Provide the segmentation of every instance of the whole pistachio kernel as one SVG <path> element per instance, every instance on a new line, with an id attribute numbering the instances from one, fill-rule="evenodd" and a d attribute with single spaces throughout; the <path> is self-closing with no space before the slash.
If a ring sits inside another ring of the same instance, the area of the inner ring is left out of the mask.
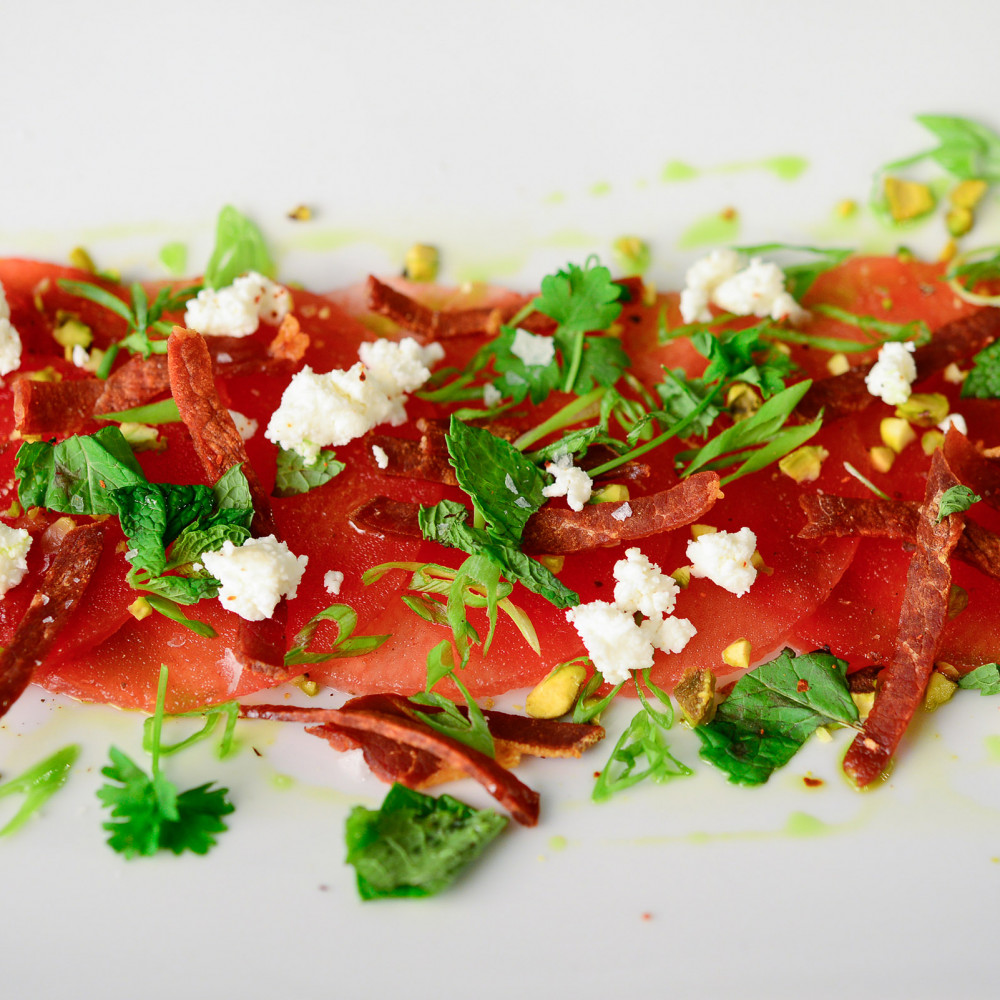
<path id="1" fill-rule="evenodd" d="M 557 665 L 527 696 L 525 710 L 530 717 L 541 719 L 554 719 L 566 714 L 572 709 L 581 688 L 586 680 L 587 672 L 583 664 L 578 661 Z"/>
<path id="2" fill-rule="evenodd" d="M 727 407 L 734 422 L 739 422 L 753 416 L 762 406 L 762 398 L 755 388 L 747 383 L 735 382 L 729 389 L 727 393 Z"/>
<path id="3" fill-rule="evenodd" d="M 789 453 L 778 461 L 780 471 L 791 478 L 797 483 L 812 482 L 819 478 L 822 468 L 822 464 L 830 454 L 823 446 L 805 445 Z"/>
<path id="4" fill-rule="evenodd" d="M 947 397 L 939 393 L 912 393 L 906 402 L 897 407 L 895 411 L 895 416 L 915 425 L 923 427 L 935 427 L 941 423 L 949 413 L 950 406 Z"/>
<path id="5" fill-rule="evenodd" d="M 632 235 L 628 235 L 617 238 L 612 245 L 612 249 L 617 265 L 625 276 L 640 275 L 649 268 L 651 261 L 651 252 L 648 244 L 638 236 Z"/>
<path id="6" fill-rule="evenodd" d="M 898 454 L 902 452 L 906 446 L 916 440 L 916 434 L 906 419 L 895 417 L 886 417 L 880 423 L 880 435 L 884 444 Z"/>
<path id="7" fill-rule="evenodd" d="M 895 460 L 896 454 L 892 449 L 883 445 L 884 446 L 874 446 L 869 451 L 869 458 L 872 465 L 875 470 L 881 473 L 886 473 L 890 471 Z"/>

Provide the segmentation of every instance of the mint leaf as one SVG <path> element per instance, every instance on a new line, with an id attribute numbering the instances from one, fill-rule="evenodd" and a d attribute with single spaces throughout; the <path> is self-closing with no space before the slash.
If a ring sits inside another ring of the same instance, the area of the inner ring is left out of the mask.
<path id="1" fill-rule="evenodd" d="M 236 523 L 248 528 L 253 514 L 253 503 L 248 481 L 240 466 L 235 464 L 212 487 L 217 513 L 214 519 L 214 523 Z M 218 516 L 224 511 L 234 511 L 233 516 Z"/>
<path id="2" fill-rule="evenodd" d="M 446 440 L 451 464 L 455 470 L 459 485 L 471 498 L 475 507 L 485 517 L 490 537 L 514 545 L 519 541 L 527 520 L 545 501 L 543 494 L 544 478 L 537 466 L 506 441 L 481 428 L 471 426 L 453 417 Z"/>
<path id="3" fill-rule="evenodd" d="M 127 442 L 118 427 L 108 426 L 90 435 L 70 437 L 59 443 L 35 442 L 22 444 L 18 451 L 15 474 L 20 480 L 18 495 L 23 507 L 39 506 L 65 513 L 95 515 L 118 513 L 111 493 L 118 488 L 145 483 L 146 479 Z"/>
<path id="4" fill-rule="evenodd" d="M 276 477 L 273 495 L 277 497 L 286 497 L 305 493 L 328 482 L 345 469 L 345 463 L 335 460 L 333 451 L 321 451 L 315 462 L 309 463 L 293 450 L 279 449 L 276 462 Z"/>
<path id="5" fill-rule="evenodd" d="M 961 394 L 962 398 L 972 398 L 989 399 L 1000 398 L 1000 340 L 996 340 L 973 357 L 973 366 L 962 383 Z"/>
<path id="6" fill-rule="evenodd" d="M 858 714 L 846 683 L 847 662 L 821 650 L 797 656 L 787 649 L 777 657 L 742 676 L 726 700 L 720 704 L 712 721 L 694 729 L 702 742 L 701 757 L 728 773 L 730 781 L 749 785 L 765 783 L 775 769 L 784 766 L 818 727 L 829 724 L 857 726 Z"/>
<path id="7" fill-rule="evenodd" d="M 936 520 L 939 524 L 944 518 L 954 513 L 966 512 L 974 502 L 975 503 L 983 499 L 967 486 L 959 484 L 949 488 L 942 495 L 939 502 L 938 512 Z"/>
<path id="8" fill-rule="evenodd" d="M 423 897 L 435 894 L 449 886 L 507 825 L 507 819 L 490 810 L 476 810 L 447 795 L 432 798 L 398 784 L 393 785 L 378 811 L 356 806 L 348 817 L 345 830 L 347 853 L 346 861 L 356 869 L 359 896 L 364 900 L 397 897 Z"/>
<path id="9" fill-rule="evenodd" d="M 995 662 L 981 665 L 962 677 L 959 681 L 959 687 L 965 689 L 979 689 L 982 696 L 1000 694 L 1000 666 Z"/>
<path id="10" fill-rule="evenodd" d="M 226 541 L 232 541 L 234 546 L 239 547 L 250 535 L 249 530 L 238 524 L 220 523 L 207 528 L 201 528 L 191 525 L 185 528 L 174 542 L 170 550 L 170 558 L 166 568 L 173 569 L 196 562 L 204 552 L 213 552 L 221 549 Z"/>
<path id="11" fill-rule="evenodd" d="M 208 287 L 216 289 L 230 285 L 236 278 L 249 271 L 255 271 L 271 278 L 275 277 L 276 269 L 260 229 L 248 218 L 232 206 L 228 205 L 222 208 L 217 220 L 215 246 L 205 270 L 205 283 Z"/>

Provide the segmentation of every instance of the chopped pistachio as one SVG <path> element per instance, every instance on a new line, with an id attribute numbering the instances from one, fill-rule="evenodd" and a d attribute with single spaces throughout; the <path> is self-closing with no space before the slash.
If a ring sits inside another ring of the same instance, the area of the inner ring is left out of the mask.
<path id="1" fill-rule="evenodd" d="M 742 638 L 733 642 L 722 651 L 722 659 L 728 665 L 740 669 L 746 669 L 750 666 L 751 648 L 751 644 L 749 640 Z"/>
<path id="2" fill-rule="evenodd" d="M 524 709 L 530 717 L 541 719 L 554 719 L 566 714 L 572 709 L 580 690 L 587 678 L 586 668 L 580 662 L 571 662 L 558 665 L 528 694 Z"/>
<path id="3" fill-rule="evenodd" d="M 642 303 L 644 306 L 651 307 L 655 305 L 657 300 L 657 289 L 655 283 L 645 278 L 642 287 Z"/>
<path id="4" fill-rule="evenodd" d="M 925 455 L 930 456 L 943 445 L 944 439 L 944 433 L 937 429 L 925 431 L 920 440 L 921 447 Z"/>
<path id="5" fill-rule="evenodd" d="M 77 246 L 72 249 L 68 256 L 71 266 L 80 270 L 88 272 L 92 274 L 96 273 L 96 266 L 93 261 L 87 250 L 81 246 Z"/>
<path id="6" fill-rule="evenodd" d="M 131 422 L 122 422 L 119 426 L 122 434 L 134 451 L 164 451 L 167 446 L 167 441 L 160 438 L 158 429 L 154 426 Z"/>
<path id="7" fill-rule="evenodd" d="M 310 697 L 316 696 L 320 690 L 320 686 L 318 682 L 309 678 L 308 674 L 303 674 L 290 681 L 305 694 Z"/>
<path id="8" fill-rule="evenodd" d="M 895 459 L 895 453 L 891 448 L 884 446 L 874 446 L 869 451 L 869 458 L 872 465 L 875 470 L 881 473 L 886 473 L 890 471 Z"/>
<path id="9" fill-rule="evenodd" d="M 954 239 L 949 239 L 943 247 L 938 256 L 938 262 L 947 263 L 954 259 L 958 252 L 958 246 Z"/>
<path id="10" fill-rule="evenodd" d="M 898 454 L 908 445 L 916 440 L 916 434 L 906 419 L 895 417 L 883 419 L 880 423 L 880 435 L 884 444 Z"/>
<path id="11" fill-rule="evenodd" d="M 592 502 L 599 503 L 607 503 L 609 502 L 620 503 L 630 500 L 630 493 L 628 485 L 615 483 L 609 484 L 593 492 L 591 498 Z"/>
<path id="12" fill-rule="evenodd" d="M 711 721 L 715 711 L 715 677 L 710 669 L 702 668 L 688 670 L 677 683 L 672 694 L 682 710 L 686 719 L 691 726 L 703 725 Z"/>
<path id="13" fill-rule="evenodd" d="M 773 568 L 768 566 L 765 562 L 758 548 L 756 549 L 751 557 L 751 565 L 760 572 L 766 575 L 770 575 L 774 572 Z"/>
<path id="14" fill-rule="evenodd" d="M 946 214 L 945 218 L 945 222 L 947 230 L 952 237 L 960 237 L 966 235 L 972 228 L 974 221 L 974 216 L 972 210 L 964 207 L 951 208 Z"/>
<path id="15" fill-rule="evenodd" d="M 928 185 L 892 177 L 885 177 L 884 188 L 892 219 L 897 222 L 910 221 L 926 215 L 934 209 L 936 201 L 933 193 Z"/>
<path id="16" fill-rule="evenodd" d="M 715 527 L 707 524 L 697 523 L 690 525 L 690 532 L 693 539 L 696 539 L 706 534 L 716 533 L 719 530 Z"/>
<path id="17" fill-rule="evenodd" d="M 406 277 L 415 282 L 432 282 L 437 278 L 439 267 L 439 253 L 436 247 L 418 243 L 411 246 L 406 253 L 404 263 Z"/>
<path id="18" fill-rule="evenodd" d="M 855 215 L 858 209 L 858 205 L 856 201 L 852 199 L 842 199 L 837 205 L 835 211 L 839 217 L 845 219 Z"/>
<path id="19" fill-rule="evenodd" d="M 21 506 L 15 498 L 6 511 L 0 512 L 0 516 L 11 518 L 16 518 L 23 512 Z"/>
<path id="20" fill-rule="evenodd" d="M 839 352 L 832 355 L 827 361 L 826 365 L 828 372 L 832 375 L 839 375 L 848 371 L 851 366 L 850 362 L 846 354 Z"/>
<path id="21" fill-rule="evenodd" d="M 682 566 L 673 571 L 670 575 L 672 579 L 676 582 L 679 588 L 685 589 L 689 586 L 691 578 L 691 566 Z"/>
<path id="22" fill-rule="evenodd" d="M 747 383 L 735 382 L 729 389 L 727 393 L 727 406 L 734 422 L 739 422 L 753 416 L 760 408 L 762 404 L 762 398 L 755 388 Z"/>
<path id="23" fill-rule="evenodd" d="M 906 402 L 896 408 L 895 415 L 914 425 L 925 427 L 935 427 L 943 421 L 948 414 L 950 409 L 947 397 L 939 393 L 913 393 Z"/>
<path id="24" fill-rule="evenodd" d="M 128 606 L 127 610 L 136 620 L 140 621 L 151 615 L 153 610 L 152 607 L 146 598 L 140 596 Z"/>
<path id="25" fill-rule="evenodd" d="M 538 557 L 538 561 L 542 563 L 547 569 L 554 574 L 558 574 L 564 568 L 565 560 L 565 555 L 543 555 Z"/>
<path id="26" fill-rule="evenodd" d="M 930 712 L 934 711 L 951 699 L 958 687 L 956 683 L 937 671 L 932 671 L 924 696 L 923 709 Z"/>
<path id="27" fill-rule="evenodd" d="M 93 341 L 93 334 L 90 328 L 85 324 L 74 314 L 61 310 L 56 314 L 56 321 L 53 330 L 53 337 L 64 349 L 64 356 L 67 361 L 73 361 L 73 349 L 77 346 L 88 348 Z"/>
<path id="28" fill-rule="evenodd" d="M 957 683 L 962 678 L 962 673 L 952 664 L 945 661 L 939 661 L 934 664 L 934 670 L 949 679 Z"/>
<path id="29" fill-rule="evenodd" d="M 789 344 L 781 341 L 777 341 L 771 344 L 771 349 L 774 353 L 783 355 L 787 357 L 791 355 L 791 348 Z"/>
<path id="30" fill-rule="evenodd" d="M 640 275 L 649 268 L 651 261 L 651 252 L 648 244 L 638 236 L 632 235 L 628 235 L 617 238 L 612 245 L 613 252 L 617 265 L 624 275 Z"/>
<path id="31" fill-rule="evenodd" d="M 864 721 L 869 715 L 874 704 L 875 692 L 852 692 L 851 697 L 857 707 L 860 721 Z"/>
<path id="32" fill-rule="evenodd" d="M 947 365 L 942 374 L 943 379 L 948 383 L 957 385 L 962 383 L 965 379 L 968 373 L 959 368 L 957 364 L 953 362 Z"/>
<path id="33" fill-rule="evenodd" d="M 917 259 L 916 255 L 912 249 L 901 244 L 897 249 L 896 256 L 899 261 L 905 263 L 909 263 L 913 262 Z"/>
<path id="34" fill-rule="evenodd" d="M 24 373 L 20 377 L 33 381 L 44 382 L 58 382 L 62 381 L 62 375 L 52 366 L 45 366 L 47 367 Z"/>
<path id="35" fill-rule="evenodd" d="M 960 182 L 949 194 L 949 200 L 955 208 L 975 209 L 986 192 L 988 185 L 986 181 L 978 179 L 968 179 Z"/>
<path id="36" fill-rule="evenodd" d="M 288 212 L 288 218 L 294 221 L 311 221 L 313 213 L 311 208 L 304 204 L 300 204 Z"/>
<path id="37" fill-rule="evenodd" d="M 956 584 L 952 584 L 949 591 L 947 614 L 949 619 L 953 619 L 963 612 L 968 607 L 969 599 L 968 592 L 963 588 Z"/>
<path id="38" fill-rule="evenodd" d="M 780 471 L 798 483 L 813 482 L 820 476 L 823 463 L 830 453 L 822 446 L 804 445 L 782 457 L 778 462 Z"/>

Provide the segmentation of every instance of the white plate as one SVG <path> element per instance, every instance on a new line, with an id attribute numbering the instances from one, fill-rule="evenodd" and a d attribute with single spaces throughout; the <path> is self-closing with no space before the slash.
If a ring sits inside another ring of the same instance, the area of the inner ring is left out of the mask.
<path id="1" fill-rule="evenodd" d="M 331 288 L 398 268 L 405 247 L 419 239 L 443 247 L 446 279 L 491 276 L 530 288 L 548 270 L 634 232 L 652 242 L 658 281 L 676 283 L 698 249 L 691 231 L 729 206 L 739 213 L 738 241 L 795 240 L 889 248 L 896 242 L 866 215 L 838 223 L 833 208 L 845 197 L 863 202 L 875 166 L 929 144 L 913 113 L 963 113 L 995 126 L 997 8 L 980 2 L 863 4 L 439 3 L 227 5 L 185 2 L 160 4 L 25 4 L 4 14 L 0 53 L 0 253 L 59 256 L 84 243 L 102 265 L 152 275 L 163 242 L 187 242 L 193 270 L 206 258 L 217 208 L 226 201 L 253 212 L 276 243 L 284 276 Z M 5 996 L 198 997 L 455 996 L 663 994 L 717 996 L 990 996 L 994 902 L 1000 871 L 1000 763 L 996 701 L 966 694 L 914 728 L 886 787 L 858 796 L 837 777 L 842 748 L 813 743 L 762 790 L 735 789 L 702 764 L 694 778 L 632 791 L 600 807 L 587 801 L 594 762 L 527 764 L 522 776 L 543 793 L 543 820 L 536 830 L 514 830 L 452 891 L 432 901 L 359 904 L 343 858 L 342 823 L 352 803 L 377 804 L 384 790 L 313 740 L 265 724 L 243 736 L 259 750 L 221 764 L 195 753 L 172 764 L 180 782 L 214 776 L 230 786 L 239 807 L 219 847 L 207 859 L 167 856 L 127 863 L 104 847 L 95 790 L 110 742 L 137 753 L 141 720 L 110 709 L 74 706 L 32 690 L 0 724 L 0 769 L 8 776 L 72 740 L 85 748 L 68 785 L 23 832 L 0 843 Z M 905 236 L 933 251 L 946 239 L 939 220 Z M 807 169 L 794 181 L 773 172 L 774 156 L 802 156 Z M 692 164 L 700 175 L 684 183 L 662 179 L 670 161 Z M 997 242 L 996 205 L 989 206 L 976 236 Z M 301 202 L 315 208 L 315 222 L 293 223 L 284 214 Z M 677 733 L 677 754 L 696 764 L 693 741 Z M 458 786 L 455 794 L 481 804 L 478 789 Z M 808 771 L 825 780 L 816 790 L 802 783 Z M 609 721 L 618 730 L 628 713 L 619 707 Z"/>

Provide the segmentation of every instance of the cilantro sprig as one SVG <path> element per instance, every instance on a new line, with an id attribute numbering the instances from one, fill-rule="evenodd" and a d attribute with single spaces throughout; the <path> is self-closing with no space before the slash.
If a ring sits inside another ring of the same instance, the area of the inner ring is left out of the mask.
<path id="1" fill-rule="evenodd" d="M 164 776 L 160 768 L 161 735 L 169 670 L 164 664 L 161 668 L 151 734 L 151 770 L 148 774 L 118 748 L 112 747 L 109 752 L 111 764 L 102 769 L 102 774 L 110 780 L 97 791 L 98 799 L 110 810 L 112 819 L 102 825 L 109 834 L 108 845 L 127 857 L 150 856 L 163 849 L 179 854 L 186 850 L 203 855 L 216 844 L 216 836 L 228 828 L 221 818 L 233 812 L 235 808 L 227 798 L 228 788 L 213 788 L 210 782 L 178 794 L 177 786 Z"/>

